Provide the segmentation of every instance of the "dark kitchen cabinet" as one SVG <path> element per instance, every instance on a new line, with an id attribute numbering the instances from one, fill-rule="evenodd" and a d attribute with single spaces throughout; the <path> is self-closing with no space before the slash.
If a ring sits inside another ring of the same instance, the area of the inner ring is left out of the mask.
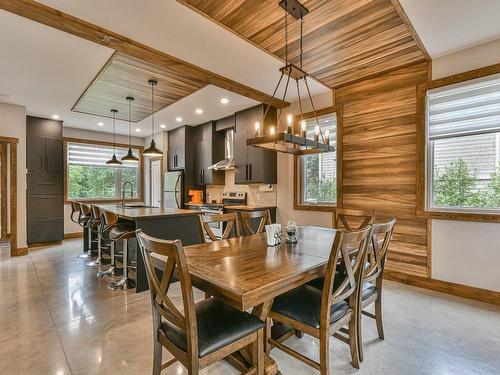
<path id="1" fill-rule="evenodd" d="M 216 123 L 210 120 L 210 122 L 197 126 L 195 131 L 194 138 L 195 139 L 194 150 L 195 155 L 193 175 L 195 185 L 199 186 L 203 185 L 212 184 L 219 185 L 224 183 L 225 176 L 224 171 L 215 171 L 208 168 L 215 163 L 224 159 L 224 132 L 216 132 Z"/>
<path id="2" fill-rule="evenodd" d="M 62 240 L 64 235 L 63 160 L 64 156 L 63 149 L 62 122 L 30 116 L 27 116 L 26 124 L 27 144 L 27 215 L 28 222 L 27 229 L 28 244 Z"/>
<path id="3" fill-rule="evenodd" d="M 185 169 L 186 163 L 185 165 L 186 144 L 187 140 L 186 138 L 187 126 L 183 126 L 176 129 L 172 130 L 168 132 L 168 170 L 181 170 Z"/>
<path id="4" fill-rule="evenodd" d="M 273 184 L 277 184 L 277 156 L 275 152 L 249 146 L 246 143 L 247 139 L 255 136 L 255 121 L 261 122 L 266 106 L 262 104 L 239 112 L 235 113 L 235 131 L 234 154 L 234 160 L 236 169 L 235 178 L 235 182 L 239 184 L 248 184 L 252 183 Z M 266 133 L 271 125 L 276 126 L 276 109 L 271 107 L 262 126 L 262 133 Z"/>

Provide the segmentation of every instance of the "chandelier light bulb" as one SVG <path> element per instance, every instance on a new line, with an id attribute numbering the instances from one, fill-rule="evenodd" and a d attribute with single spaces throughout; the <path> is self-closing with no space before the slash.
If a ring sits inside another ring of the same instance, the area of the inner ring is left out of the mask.
<path id="1" fill-rule="evenodd" d="M 270 133 L 271 135 L 275 135 L 275 128 L 273 125 L 270 129 Z"/>

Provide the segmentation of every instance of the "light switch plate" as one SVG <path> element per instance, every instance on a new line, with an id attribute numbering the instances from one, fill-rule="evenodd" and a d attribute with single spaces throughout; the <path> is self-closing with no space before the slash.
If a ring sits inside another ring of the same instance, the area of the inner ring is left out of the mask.
<path id="1" fill-rule="evenodd" d="M 259 191 L 264 192 L 272 192 L 274 190 L 274 186 L 272 184 L 268 184 L 266 185 L 260 185 L 259 187 Z"/>

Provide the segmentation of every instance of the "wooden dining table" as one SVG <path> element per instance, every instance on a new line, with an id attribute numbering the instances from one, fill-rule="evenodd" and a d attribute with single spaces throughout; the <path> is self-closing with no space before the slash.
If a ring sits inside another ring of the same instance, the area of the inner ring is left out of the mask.
<path id="1" fill-rule="evenodd" d="M 336 232 L 335 229 L 308 226 L 298 227 L 299 240 L 295 245 L 284 242 L 279 246 L 268 246 L 265 233 L 187 246 L 184 249 L 193 286 L 214 296 L 242 311 L 252 309 L 252 313 L 265 322 L 274 298 L 324 274 Z M 243 351 L 225 358 L 242 371 L 249 367 L 247 353 Z M 276 362 L 266 354 L 266 375 L 279 374 Z M 155 267 L 163 269 L 166 258 L 153 253 Z"/>

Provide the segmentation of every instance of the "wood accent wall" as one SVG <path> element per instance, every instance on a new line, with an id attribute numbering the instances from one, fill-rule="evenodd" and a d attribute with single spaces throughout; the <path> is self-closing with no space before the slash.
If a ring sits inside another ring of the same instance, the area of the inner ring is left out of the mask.
<path id="1" fill-rule="evenodd" d="M 344 208 L 369 209 L 377 209 L 377 222 L 395 216 L 398 220 L 395 230 L 386 270 L 422 277 L 430 277 L 430 239 L 428 235 L 427 218 L 416 217 L 417 149 L 417 109 L 416 86 L 428 80 L 428 63 L 424 62 L 398 69 L 380 76 L 362 81 L 336 90 L 335 97 L 336 105 L 341 106 L 343 111 L 342 199 L 341 203 Z"/>

